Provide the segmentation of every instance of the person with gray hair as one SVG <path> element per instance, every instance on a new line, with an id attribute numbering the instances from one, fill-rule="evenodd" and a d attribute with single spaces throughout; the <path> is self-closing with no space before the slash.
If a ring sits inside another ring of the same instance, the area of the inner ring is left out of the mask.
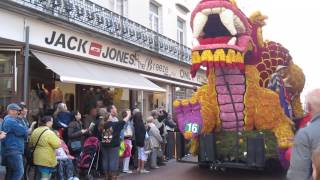
<path id="1" fill-rule="evenodd" d="M 161 143 L 163 142 L 163 139 L 158 128 L 156 127 L 155 122 L 156 120 L 152 117 L 154 116 L 151 116 L 147 118 L 147 124 L 148 128 L 147 131 L 150 139 L 152 152 L 151 153 L 151 167 L 152 169 L 156 169 L 159 168 L 157 164 L 157 158 L 159 151 L 161 147 Z"/>
<path id="2" fill-rule="evenodd" d="M 2 150 L 1 154 L 3 158 L 3 162 L 7 169 L 6 180 L 17 180 L 22 178 L 24 173 L 23 158 L 24 151 L 25 147 L 25 141 L 28 136 L 28 131 L 26 127 L 22 125 L 19 121 L 18 116 L 21 110 L 20 106 L 14 103 L 7 105 L 7 109 L 8 115 L 4 119 L 1 126 L 1 130 L 6 134 L 6 138 L 1 141 Z"/>
<path id="3" fill-rule="evenodd" d="M 294 145 L 290 162 L 290 166 L 287 175 L 287 179 L 292 180 L 312 180 L 312 160 L 311 162 L 312 152 L 320 145 L 320 130 L 319 132 L 320 126 L 320 89 L 316 89 L 307 94 L 306 98 L 307 110 L 312 114 L 312 118 L 310 122 L 306 127 L 299 130 L 296 135 L 294 141 Z"/>

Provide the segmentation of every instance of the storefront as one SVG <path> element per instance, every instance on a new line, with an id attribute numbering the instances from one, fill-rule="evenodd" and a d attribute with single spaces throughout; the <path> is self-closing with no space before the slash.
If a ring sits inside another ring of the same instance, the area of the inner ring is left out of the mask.
<path id="1" fill-rule="evenodd" d="M 205 74 L 199 73 L 195 79 L 191 79 L 189 73 L 189 65 L 175 63 L 143 51 L 138 48 L 115 42 L 102 36 L 87 32 L 73 29 L 67 26 L 58 25 L 27 17 L 0 9 L 0 18 L 13 22 L 0 29 L 0 82 L 1 88 L 0 100 L 3 107 L 11 101 L 19 101 L 23 100 L 23 95 L 27 93 L 29 107 L 34 115 L 54 110 L 55 105 L 59 102 L 65 102 L 70 110 L 78 110 L 86 115 L 92 106 L 103 106 L 115 104 L 120 111 L 130 108 L 140 108 L 146 117 L 152 109 L 161 107 L 172 113 L 172 102 L 177 98 L 187 98 L 196 87 L 201 85 L 205 80 Z M 28 92 L 23 91 L 24 50 L 26 37 L 28 37 L 30 46 L 28 87 Z M 25 28 L 30 27 L 30 33 L 26 34 Z M 10 51 L 6 50 L 9 46 L 15 48 Z M 182 89 L 186 94 L 182 95 Z"/>

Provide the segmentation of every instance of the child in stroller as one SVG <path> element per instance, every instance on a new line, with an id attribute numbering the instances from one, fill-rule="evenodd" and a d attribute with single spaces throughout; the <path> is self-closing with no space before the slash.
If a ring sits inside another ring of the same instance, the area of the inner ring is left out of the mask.
<path id="1" fill-rule="evenodd" d="M 93 173 L 97 173 L 99 158 L 100 145 L 100 141 L 95 137 L 90 137 L 84 141 L 83 150 L 81 153 L 80 157 L 80 161 L 78 165 L 80 169 L 81 174 L 80 175 L 81 177 L 86 176 L 87 176 L 87 179 L 93 179 L 93 177 L 91 173 L 91 170 L 94 169 Z"/>
<path id="2" fill-rule="evenodd" d="M 63 180 L 76 180 L 79 179 L 75 177 L 75 173 L 74 172 L 75 170 L 73 164 L 74 157 L 70 155 L 68 147 L 62 139 L 60 148 L 56 149 L 56 157 L 58 162 L 56 175 L 56 179 Z"/>

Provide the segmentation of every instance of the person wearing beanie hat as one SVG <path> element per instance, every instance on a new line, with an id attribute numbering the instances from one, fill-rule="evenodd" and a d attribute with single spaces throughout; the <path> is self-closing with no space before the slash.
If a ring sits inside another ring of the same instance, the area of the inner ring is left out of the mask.
<path id="1" fill-rule="evenodd" d="M 2 129 L 7 135 L 5 139 L 3 139 L 1 143 L 2 149 L 3 164 L 6 165 L 7 169 L 6 180 L 13 180 L 22 179 L 24 172 L 23 161 L 23 157 L 25 145 L 25 141 L 28 137 L 28 133 L 27 129 L 19 122 L 18 116 L 21 110 L 18 104 L 12 103 L 7 106 L 7 111 L 8 115 L 5 117 L 3 122 L 1 126 Z"/>

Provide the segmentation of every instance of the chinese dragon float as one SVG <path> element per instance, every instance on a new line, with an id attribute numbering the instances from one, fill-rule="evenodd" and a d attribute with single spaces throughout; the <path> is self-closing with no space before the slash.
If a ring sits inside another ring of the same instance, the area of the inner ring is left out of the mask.
<path id="1" fill-rule="evenodd" d="M 216 134 L 216 150 L 219 155 L 218 161 L 229 159 L 231 162 L 237 150 L 240 155 L 239 160 L 244 160 L 246 156 L 246 146 L 248 137 L 264 136 L 265 158 L 282 158 L 285 152 L 293 146 L 294 124 L 295 119 L 302 118 L 304 114 L 300 100 L 300 94 L 304 88 L 305 78 L 302 71 L 293 61 L 287 49 L 278 43 L 263 39 L 262 30 L 267 18 L 258 11 L 247 17 L 237 6 L 234 0 L 203 0 L 193 9 L 191 20 L 191 26 L 193 33 L 193 41 L 191 74 L 194 78 L 198 70 L 206 70 L 208 82 L 197 90 L 190 99 L 175 100 L 174 105 L 174 110 L 179 129 L 183 134 L 184 138 L 190 140 L 191 152 L 195 155 L 199 153 L 199 139 L 201 135 Z M 234 148 L 236 143 L 238 147 Z"/>

